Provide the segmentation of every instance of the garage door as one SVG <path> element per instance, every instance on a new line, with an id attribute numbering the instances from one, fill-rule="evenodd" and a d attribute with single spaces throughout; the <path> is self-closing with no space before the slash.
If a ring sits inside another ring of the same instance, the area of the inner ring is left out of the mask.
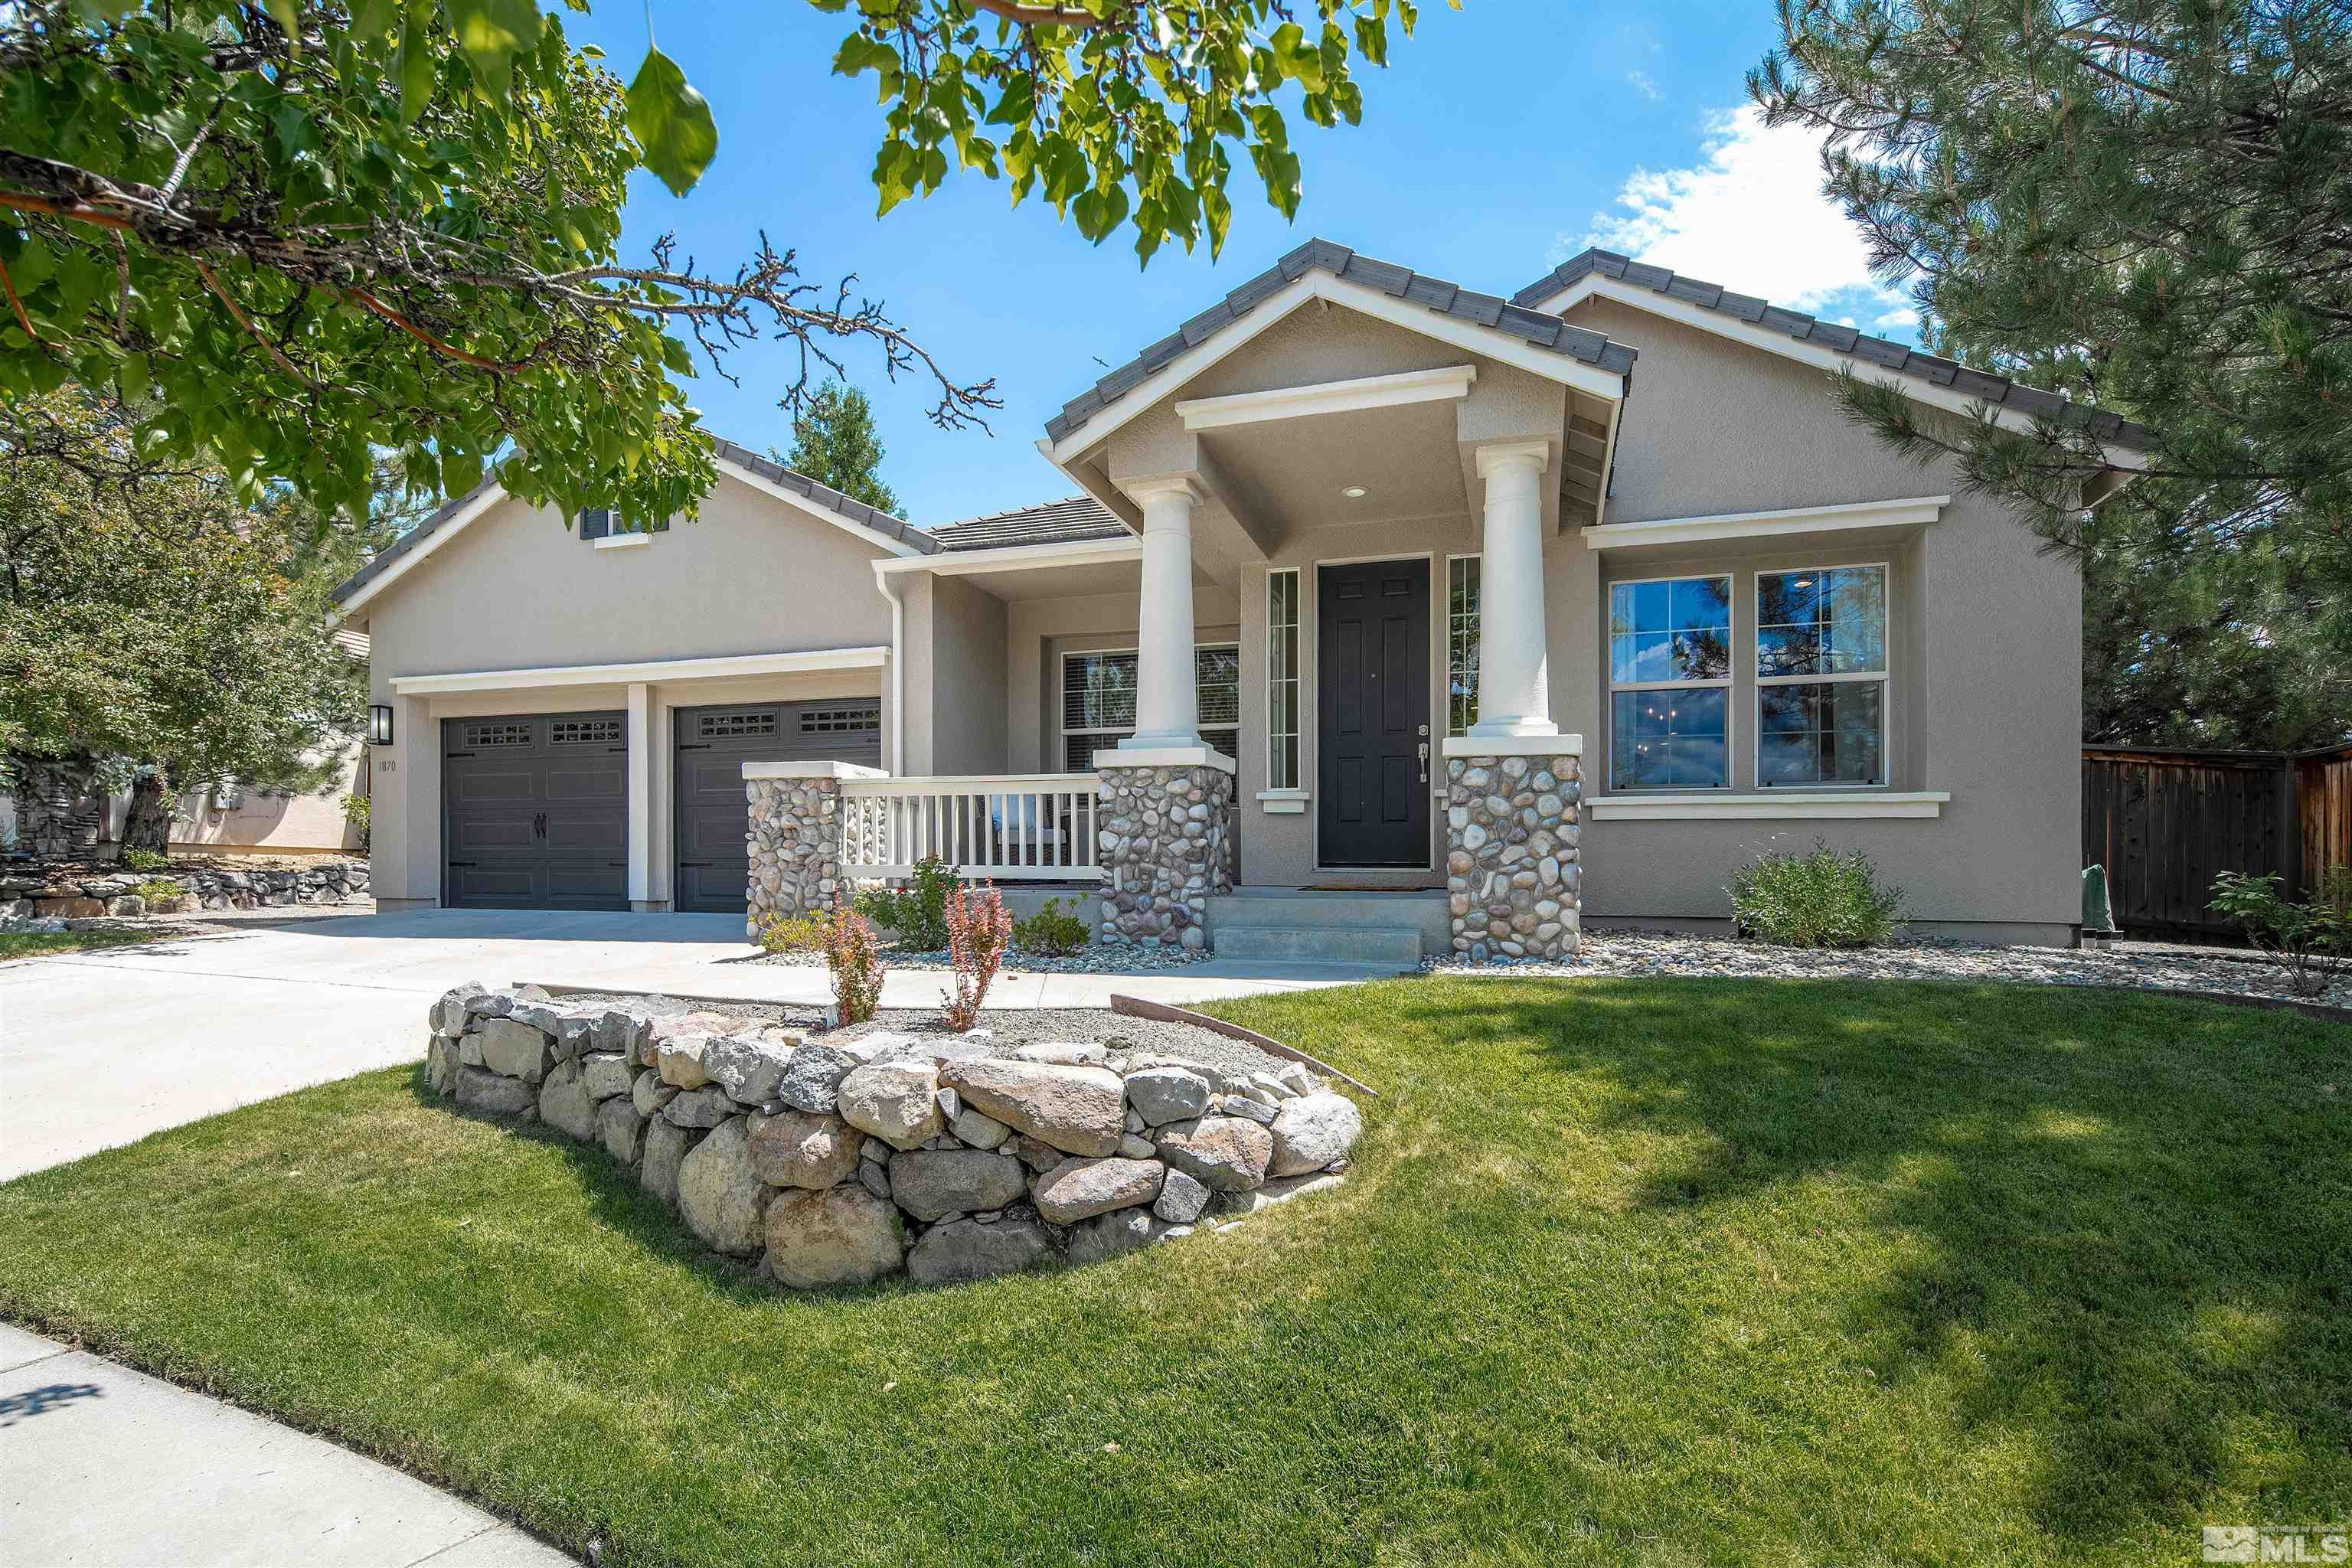
<path id="1" fill-rule="evenodd" d="M 626 910 L 627 754 L 625 720 L 619 711 L 444 721 L 445 902 L 452 907 Z"/>
<path id="2" fill-rule="evenodd" d="M 750 866 L 747 844 L 746 794 L 740 768 L 747 762 L 825 760 L 878 767 L 881 754 L 878 699 L 868 698 L 799 703 L 682 709 L 676 711 L 676 843 L 677 854 L 674 907 L 682 910 L 741 912 L 746 907 Z"/>

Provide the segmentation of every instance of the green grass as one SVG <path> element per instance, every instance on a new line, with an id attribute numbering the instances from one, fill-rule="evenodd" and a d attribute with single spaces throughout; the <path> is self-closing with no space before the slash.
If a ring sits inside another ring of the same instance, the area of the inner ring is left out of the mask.
<path id="1" fill-rule="evenodd" d="M 134 945 L 154 941 L 172 933 L 159 931 L 109 929 L 50 933 L 26 932 L 0 932 L 0 961 L 72 952 Z"/>
<path id="2" fill-rule="evenodd" d="M 2352 1508 L 2352 1029 L 2282 1014 L 2067 990 L 1892 984 L 1646 981 L 1399 983 L 1223 1007 L 1382 1087 L 1349 1184 L 1243 1226 L 1090 1268 L 927 1292 L 895 1287 L 796 1299 L 711 1259 L 596 1152 L 451 1115 L 395 1070 L 295 1094 L 0 1187 L 0 1312 L 388 1457 L 611 1563 L 2126 1563 L 2195 1562 L 2200 1521 L 2334 1521 Z"/>

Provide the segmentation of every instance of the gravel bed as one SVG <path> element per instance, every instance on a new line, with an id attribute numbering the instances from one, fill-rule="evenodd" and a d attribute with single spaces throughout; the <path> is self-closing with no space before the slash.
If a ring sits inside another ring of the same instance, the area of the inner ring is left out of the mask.
<path id="1" fill-rule="evenodd" d="M 1000 971 L 1000 978 L 1027 973 L 1141 973 L 1178 969 L 1210 960 L 1213 954 L 1174 948 L 1153 948 L 1091 943 L 1076 954 L 1054 958 L 1017 952 L 1008 956 Z M 891 968 L 952 970 L 953 964 L 950 952 L 903 951 L 887 946 L 882 949 L 883 962 Z M 824 954 L 812 952 L 782 952 L 731 962 L 790 967 L 824 967 Z"/>
<path id="2" fill-rule="evenodd" d="M 2239 952 L 2208 957 L 2166 943 L 2141 952 L 2128 945 L 2105 951 L 2028 947 L 1990 947 L 1948 941 L 1916 941 L 1885 948 L 1851 952 L 1781 948 L 1759 942 L 1651 931 L 1587 931 L 1578 958 L 1560 962 L 1509 962 L 1475 965 L 1434 959 L 1423 961 L 1424 973 L 1458 974 L 1664 975 L 1765 977 L 1842 977 L 1981 980 L 2025 984 L 2155 987 L 2275 997 L 2290 997 L 2284 971 Z M 2352 1007 L 2352 973 L 2346 973 L 2319 1001 Z"/>

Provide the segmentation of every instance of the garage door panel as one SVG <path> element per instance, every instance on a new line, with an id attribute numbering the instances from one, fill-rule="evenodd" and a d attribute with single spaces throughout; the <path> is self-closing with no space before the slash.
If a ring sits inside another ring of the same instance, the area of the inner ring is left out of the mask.
<path id="1" fill-rule="evenodd" d="M 541 783 L 539 768 L 530 761 L 503 760 L 498 763 L 456 772 L 447 774 L 446 788 L 450 801 L 462 805 L 490 805 L 517 802 L 534 802 L 540 797 Z"/>
<path id="2" fill-rule="evenodd" d="M 593 758 L 567 758 L 550 763 L 541 797 L 547 802 L 609 802 L 625 806 L 626 795 L 625 759 L 622 754 Z"/>
<path id="3" fill-rule="evenodd" d="M 535 877 L 529 866 L 451 866 L 450 901 L 453 907 L 540 907 L 534 897 Z"/>
<path id="4" fill-rule="evenodd" d="M 740 770 L 745 763 L 829 760 L 877 767 L 880 762 L 879 700 L 871 697 L 677 710 L 674 780 L 676 865 L 675 907 L 684 910 L 741 913 L 750 876 L 745 790 Z"/>
<path id="5" fill-rule="evenodd" d="M 604 858 L 615 858 L 614 850 L 625 850 L 625 814 L 617 812 L 583 812 L 552 806 L 545 814 L 541 842 L 551 855 L 593 853 Z"/>
<path id="6" fill-rule="evenodd" d="M 450 855 L 461 857 L 502 853 L 530 854 L 535 843 L 535 827 L 530 815 L 502 816 L 474 816 L 469 814 L 452 816 L 448 839 Z"/>
<path id="7" fill-rule="evenodd" d="M 622 714 L 591 714 L 451 721 L 444 724 L 445 901 L 455 907 L 626 909 L 626 728 Z"/>

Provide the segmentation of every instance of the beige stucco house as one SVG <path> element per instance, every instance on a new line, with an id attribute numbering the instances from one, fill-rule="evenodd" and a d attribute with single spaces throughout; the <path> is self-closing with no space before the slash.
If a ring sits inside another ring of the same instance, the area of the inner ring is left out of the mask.
<path id="1" fill-rule="evenodd" d="M 2080 418 L 2128 469 L 2147 433 L 1989 375 L 1603 252 L 1588 252 L 1505 301 L 1316 241 L 1293 252 L 1066 405 L 1038 447 L 1080 492 L 1067 501 L 925 530 L 875 511 L 730 445 L 699 518 L 643 532 L 566 521 L 488 488 L 450 507 L 341 590 L 348 622 L 367 631 L 393 740 L 373 749 L 375 891 L 384 903 L 738 910 L 811 902 L 836 879 L 893 874 L 930 848 L 1011 886 L 1108 888 L 1105 931 L 1273 957 L 1558 952 L 1583 921 L 1721 922 L 1729 875 L 1762 849 L 1829 842 L 1869 850 L 1925 925 L 1984 939 L 2067 942 L 2077 914 L 2079 581 L 2000 504 L 1892 452 L 1838 412 L 1830 373 L 1881 377 L 1937 417 Z M 1172 873 L 1137 872 L 1187 821 L 1196 854 Z M 796 851 L 795 811 L 822 795 L 826 838 Z"/>

